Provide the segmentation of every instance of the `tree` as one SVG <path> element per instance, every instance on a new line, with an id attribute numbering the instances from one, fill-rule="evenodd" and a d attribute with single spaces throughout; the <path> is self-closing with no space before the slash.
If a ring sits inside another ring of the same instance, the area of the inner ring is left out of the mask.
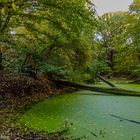
<path id="1" fill-rule="evenodd" d="M 128 46 L 127 41 L 128 37 L 129 39 L 127 31 L 129 23 L 128 21 L 129 13 L 125 12 L 116 12 L 114 13 L 108 13 L 104 14 L 100 19 L 99 17 L 99 25 L 98 25 L 95 41 L 96 39 L 96 45 L 98 57 L 103 57 L 101 58 L 96 58 L 98 59 L 102 59 L 102 63 L 104 61 L 110 69 L 111 70 L 108 70 L 113 72 L 115 69 L 116 57 L 117 53 L 121 53 L 116 51 L 118 51 L 118 48 Z M 99 55 L 99 53 L 102 53 L 102 55 Z"/>
<path id="2" fill-rule="evenodd" d="M 139 9 L 139 3 L 140 1 L 134 1 L 130 7 L 130 11 L 128 12 L 122 12 L 108 13 L 99 18 L 99 24 L 95 38 L 96 44 L 95 46 L 96 50 L 96 59 L 98 64 L 100 64 L 99 71 L 100 72 L 104 74 L 108 74 L 109 73 L 115 75 L 121 75 L 133 78 L 134 77 L 139 77 L 140 65 L 139 66 L 140 58 L 140 43 L 139 45 L 140 40 L 140 36 L 139 30 L 140 30 L 139 26 L 140 20 L 138 9 Z"/>
<path id="3" fill-rule="evenodd" d="M 130 6 L 130 12 L 132 17 L 131 18 L 131 27 L 129 31 L 131 34 L 133 42 L 134 45 L 139 46 L 140 44 L 139 45 L 140 40 L 140 36 L 139 38 L 140 32 L 139 33 L 140 27 L 139 28 L 140 21 L 140 14 L 139 16 L 140 12 L 140 1 L 138 0 L 134 0 L 132 4 Z"/>
<path id="4" fill-rule="evenodd" d="M 69 0 L 51 0 L 53 1 L 47 0 L 33 0 L 35 1 L 29 0 L 28 1 L 22 0 L 16 0 L 12 1 L 9 0 L 5 1 L 1 1 L 3 8 L 1 13 L 0 36 L 1 48 L 8 49 L 7 53 L 12 50 L 16 55 L 14 55 L 17 61 L 19 59 L 23 61 L 22 65 L 29 55 L 34 55 L 37 57 L 29 57 L 33 59 L 34 58 L 39 60 L 37 61 L 45 62 L 52 55 L 52 57 L 56 58 L 52 63 L 52 64 L 61 57 L 55 54 L 61 53 L 62 58 L 66 58 L 70 61 L 71 57 L 74 58 L 74 62 L 70 62 L 71 63 L 80 62 L 78 55 L 83 55 L 87 54 L 86 51 L 86 46 L 83 46 L 84 41 L 82 41 L 86 36 L 90 37 L 91 41 L 91 36 L 95 27 L 96 23 L 96 19 L 95 19 L 93 11 L 89 9 L 87 5 L 92 5 L 92 3 L 88 1 L 84 0 L 79 0 L 77 1 L 73 0 L 67 1 Z M 12 60 L 14 60 L 13 55 L 6 58 L 8 59 L 12 57 Z M 77 41 L 79 43 L 73 43 Z M 22 53 L 22 59 L 20 58 Z M 37 62 L 36 60 L 33 62 Z M 43 64 L 40 68 L 44 65 Z M 87 57 L 82 57 L 85 58 Z"/>

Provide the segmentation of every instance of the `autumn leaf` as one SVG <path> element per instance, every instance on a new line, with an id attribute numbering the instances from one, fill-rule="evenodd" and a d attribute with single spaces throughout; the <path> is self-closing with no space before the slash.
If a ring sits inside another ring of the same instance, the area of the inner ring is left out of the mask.
<path id="1" fill-rule="evenodd" d="M 1 13 L 5 14 L 3 13 L 5 13 L 5 9 L 3 7 L 1 10 Z"/>
<path id="2" fill-rule="evenodd" d="M 16 10 L 16 6 L 15 3 L 12 3 L 12 7 L 15 11 Z"/>

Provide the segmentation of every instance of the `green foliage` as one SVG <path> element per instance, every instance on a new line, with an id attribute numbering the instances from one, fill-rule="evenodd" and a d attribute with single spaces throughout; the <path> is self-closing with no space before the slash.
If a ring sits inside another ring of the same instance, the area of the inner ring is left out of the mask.
<path id="1" fill-rule="evenodd" d="M 96 19 L 94 15 L 94 11 L 87 8 L 93 4 L 89 1 L 85 0 L 77 0 L 79 1 L 71 0 L 44 0 L 36 0 L 34 1 L 30 0 L 26 1 L 22 0 L 16 0 L 12 1 L 8 0 L 6 1 L 1 1 L 4 11 L 1 11 L 0 34 L 0 43 L 1 51 L 5 57 L 4 65 L 6 70 L 14 72 L 18 72 L 20 68 L 30 66 L 35 68 L 38 72 L 43 73 L 47 73 L 52 72 L 55 74 L 68 73 L 68 69 L 78 69 L 80 70 L 82 66 L 86 67 L 90 62 L 87 62 L 91 60 L 92 38 L 96 24 Z"/>
<path id="2" fill-rule="evenodd" d="M 120 33 L 122 32 L 123 28 L 122 21 L 123 23 L 124 17 L 123 19 L 123 14 L 119 12 L 120 13 L 108 13 L 104 15 L 100 18 L 99 19 L 99 23 L 97 27 L 97 31 L 95 35 L 95 39 L 96 43 L 94 46 L 95 50 L 96 51 L 94 60 L 93 65 L 97 73 L 107 74 L 111 73 L 111 68 L 113 71 L 114 63 L 114 54 L 115 48 L 118 42 L 118 37 L 120 37 Z M 120 42 L 120 39 L 119 40 Z"/>
<path id="3" fill-rule="evenodd" d="M 139 76 L 138 72 L 139 70 L 138 65 L 140 61 L 139 58 L 139 30 L 139 15 L 135 13 L 121 12 L 118 12 L 114 13 L 108 13 L 102 16 L 99 20 L 99 24 L 97 30 L 95 41 L 96 41 L 95 47 L 96 55 L 94 63 L 95 65 L 96 63 L 100 66 L 98 70 L 101 73 L 107 75 L 109 74 L 114 75 L 124 75 Z"/>
<path id="4" fill-rule="evenodd" d="M 53 65 L 47 64 L 45 62 L 44 66 L 42 63 L 39 68 L 41 72 L 41 73 L 46 74 L 60 76 L 61 75 L 65 76 L 66 71 L 61 67 Z"/>
<path id="5" fill-rule="evenodd" d="M 0 51 L 4 58 L 2 63 L 7 71 L 14 73 L 21 72 L 21 69 L 27 69 L 31 67 L 40 74 L 51 74 L 60 75 L 72 81 L 80 81 L 94 78 L 98 72 L 105 75 L 123 74 L 127 74 L 139 76 L 139 51 L 140 53 L 139 44 L 140 40 L 139 33 L 140 28 L 139 25 L 140 21 L 139 12 L 139 0 L 134 0 L 130 7 L 130 12 L 125 12 L 107 13 L 98 19 L 95 18 L 94 11 L 94 7 L 92 2 L 87 0 L 51 0 L 53 1 L 45 0 L 36 0 L 34 1 L 30 0 L 26 1 L 22 0 L 15 0 L 13 1 L 7 0 L 1 2 L 2 7 L 0 15 Z M 94 33 L 96 38 L 93 39 Z"/>
<path id="6" fill-rule="evenodd" d="M 133 2 L 130 6 L 130 10 L 133 12 L 140 13 L 140 0 L 133 0 Z"/>

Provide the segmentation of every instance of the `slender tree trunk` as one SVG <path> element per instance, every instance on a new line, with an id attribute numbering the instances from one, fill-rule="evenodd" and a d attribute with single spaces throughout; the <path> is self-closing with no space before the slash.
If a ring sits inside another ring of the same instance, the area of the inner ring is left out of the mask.
<path id="1" fill-rule="evenodd" d="M 2 60 L 2 51 L 0 49 L 0 71 L 4 70 L 3 69 Z"/>
<path id="2" fill-rule="evenodd" d="M 103 77 L 98 74 L 97 73 L 97 77 L 107 84 L 112 87 L 116 87 L 114 84 L 107 80 L 103 78 Z"/>
<path id="3" fill-rule="evenodd" d="M 2 72 L 2 52 L 0 47 L 0 76 Z M 1 16 L 2 4 L 0 6 L 1 6 L 0 9 L 0 29 L 1 29 L 1 28 L 2 22 L 1 24 L 2 20 L 1 22 Z M 1 32 L 0 34 L 0 40 L 1 38 Z M 0 43 L 0 45 L 1 45 L 1 44 Z M 0 30 L 0 31 L 1 31 L 1 30 Z"/>
<path id="4" fill-rule="evenodd" d="M 2 52 L 0 48 L 0 78 L 3 74 L 3 64 L 2 63 L 3 59 L 2 56 Z"/>
<path id="5" fill-rule="evenodd" d="M 114 48 L 112 47 L 108 47 L 106 51 L 107 57 L 107 63 L 109 67 L 113 70 L 114 70 Z"/>
<path id="6" fill-rule="evenodd" d="M 137 79 L 128 83 L 132 84 L 140 84 L 140 78 L 138 79 Z"/>

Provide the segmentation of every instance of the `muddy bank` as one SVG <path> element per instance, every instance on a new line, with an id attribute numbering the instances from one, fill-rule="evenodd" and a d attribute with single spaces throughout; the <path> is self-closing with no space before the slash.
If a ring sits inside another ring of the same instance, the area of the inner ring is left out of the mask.
<path id="1" fill-rule="evenodd" d="M 35 80 L 22 76 L 21 76 L 2 75 L 4 76 L 0 76 L 0 131 L 1 139 L 7 139 L 7 136 L 10 140 L 10 137 L 14 137 L 15 140 L 17 138 L 16 137 L 20 139 L 26 136 L 31 136 L 31 133 L 35 134 L 33 136 L 35 137 L 40 136 L 48 138 L 48 134 L 37 133 L 16 122 L 17 118 L 34 104 L 35 104 L 49 97 L 50 96 L 52 96 L 64 93 L 66 91 L 71 91 L 71 89 L 69 88 L 64 87 L 56 85 L 53 82 L 49 81 L 47 77 L 40 77 L 39 79 Z M 49 138 L 53 139 L 53 135 L 54 135 L 56 139 L 56 134 L 57 134 L 57 139 L 55 140 L 60 139 L 60 138 L 57 133 L 51 135 L 49 133 Z"/>

